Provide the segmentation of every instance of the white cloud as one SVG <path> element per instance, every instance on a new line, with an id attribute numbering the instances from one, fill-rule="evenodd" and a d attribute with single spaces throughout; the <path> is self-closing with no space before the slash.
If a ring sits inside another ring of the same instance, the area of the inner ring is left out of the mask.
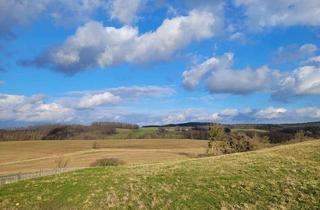
<path id="1" fill-rule="evenodd" d="M 236 0 L 235 3 L 238 6 L 243 6 L 245 9 L 245 14 L 248 19 L 249 26 L 253 29 L 260 29 L 265 27 L 282 26 L 304 25 L 315 26 L 320 26 L 320 19 L 318 18 L 320 15 L 320 0 L 279 0 L 275 2 L 268 0 Z"/>
<path id="2" fill-rule="evenodd" d="M 268 108 L 261 110 L 256 113 L 256 117 L 259 118 L 270 119 L 279 118 L 283 116 L 287 111 L 288 110 L 284 108 L 280 108 L 268 107 Z"/>
<path id="3" fill-rule="evenodd" d="M 306 65 L 308 66 L 303 66 L 293 71 L 293 72 L 283 76 L 284 77 L 280 80 L 279 85 L 273 94 L 273 95 L 276 99 L 280 99 L 285 100 L 291 96 L 319 95 L 320 93 L 320 66 L 310 66 Z"/>
<path id="4" fill-rule="evenodd" d="M 255 70 L 250 69 L 250 68 L 238 71 L 230 69 L 220 69 L 212 73 L 209 77 L 207 81 L 206 80 L 208 90 L 212 93 L 220 93 L 243 94 L 247 94 L 258 91 L 265 90 L 271 83 L 276 73 L 272 72 L 268 67 L 264 66 Z"/>
<path id="5" fill-rule="evenodd" d="M 110 98 L 108 94 L 99 94 L 85 100 L 89 104 L 93 106 L 89 109 L 78 109 L 78 107 L 68 106 L 58 100 L 50 102 L 47 102 L 43 95 L 37 95 L 29 96 L 0 94 L 0 123 L 11 122 L 10 125 L 25 123 L 61 123 L 65 122 L 72 123 L 89 123 L 99 121 L 118 121 L 143 124 L 160 124 L 177 123 L 197 121 L 202 122 L 236 123 L 261 122 L 269 123 L 288 122 L 298 122 L 320 120 L 320 111 L 319 107 L 306 107 L 294 109 L 289 109 L 281 107 L 278 108 L 270 107 L 258 110 L 250 108 L 243 109 L 243 110 L 232 108 L 225 109 L 220 111 L 212 112 L 209 110 L 189 108 L 190 109 L 170 110 L 145 111 L 139 112 L 130 110 L 130 108 L 121 106 L 109 106 L 97 105 L 100 103 L 111 102 Z"/>
<path id="6" fill-rule="evenodd" d="M 219 122 L 223 119 L 220 115 L 219 113 L 214 113 L 213 112 L 212 117 L 213 122 Z"/>
<path id="7" fill-rule="evenodd" d="M 91 15 L 99 8 L 104 8 L 105 4 L 103 0 L 0 0 L 0 37 L 8 38 L 12 38 L 15 34 L 13 32 L 15 28 L 19 26 L 23 26 L 31 23 L 37 18 L 41 15 L 46 15 L 53 19 L 57 23 L 62 24 L 66 24 L 74 22 L 81 23 L 90 20 Z"/>
<path id="8" fill-rule="evenodd" d="M 119 102 L 121 98 L 118 96 L 116 96 L 109 92 L 104 92 L 104 93 L 89 95 L 84 96 L 80 99 L 78 107 L 81 108 L 93 108 L 97 106 L 109 104 L 115 104 Z"/>
<path id="9" fill-rule="evenodd" d="M 122 96 L 129 98 L 148 97 L 156 97 L 169 96 L 175 93 L 175 91 L 173 88 L 164 86 L 125 86 L 121 87 L 113 88 L 106 89 L 109 91 L 114 94 Z"/>
<path id="10" fill-rule="evenodd" d="M 136 22 L 137 20 L 137 13 L 138 11 L 145 2 L 145 0 L 130 0 L 130 2 L 129 2 L 126 0 L 112 0 L 109 5 L 109 10 L 110 18 L 113 19 L 119 20 L 122 23 L 129 25 Z"/>
<path id="11" fill-rule="evenodd" d="M 320 68 L 319 68 L 312 66 L 304 66 L 294 71 L 293 75 L 295 83 L 294 87 L 294 91 L 296 95 L 303 95 L 320 94 Z M 291 76 L 290 79 L 292 78 Z"/>
<path id="12" fill-rule="evenodd" d="M 54 102 L 50 103 L 43 102 L 44 96 L 40 95 L 34 95 L 29 97 L 21 95 L 16 95 L 0 94 L 0 121 L 9 121 L 7 120 L 30 122 L 45 122 L 50 121 L 61 122 L 69 120 L 72 115 L 73 111 L 71 109 Z"/>
<path id="13" fill-rule="evenodd" d="M 30 0 L 26 1 L 10 0 L 1 0 L 0 3 L 0 37 L 4 37 L 8 38 L 13 36 L 12 29 L 17 25 L 23 25 L 27 24 L 37 17 L 40 13 L 44 11 L 46 7 L 47 1 L 41 0 Z"/>
<path id="14" fill-rule="evenodd" d="M 246 94 L 265 89 L 270 88 L 272 81 L 278 78 L 278 72 L 270 70 L 268 67 L 264 66 L 255 70 L 249 68 L 241 70 L 236 70 L 232 69 L 233 59 L 233 53 L 227 53 L 220 57 L 214 57 L 210 58 L 199 65 L 183 73 L 183 85 L 189 89 L 195 88 L 198 83 L 203 79 L 205 80 L 206 86 L 208 90 L 212 93 L 219 93 L 242 94 Z"/>
<path id="15" fill-rule="evenodd" d="M 202 63 L 197 66 L 194 67 L 189 70 L 183 72 L 183 85 L 188 89 L 194 89 L 198 84 L 200 80 L 208 75 L 208 73 L 217 69 L 223 68 L 227 68 L 232 64 L 233 58 L 233 54 L 231 53 L 227 53 L 220 57 L 221 58 L 212 57 L 208 59 Z"/>
<path id="16" fill-rule="evenodd" d="M 318 48 L 316 45 L 308 43 L 309 44 L 300 45 L 302 46 L 292 45 L 278 48 L 277 52 L 275 54 L 273 59 L 275 63 L 280 64 L 285 63 L 289 63 L 296 62 L 314 55 L 318 49 Z"/>
<path id="17" fill-rule="evenodd" d="M 127 98 L 156 97 L 170 96 L 175 93 L 175 89 L 171 87 L 165 86 L 120 86 L 122 87 L 108 88 L 103 90 L 87 91 L 74 91 L 69 93 L 68 95 L 80 96 L 97 94 L 101 94 L 106 92 L 110 92 L 114 95 L 122 97 L 123 99 Z"/>
<path id="18" fill-rule="evenodd" d="M 200 109 L 187 108 L 189 109 L 179 110 L 170 111 L 169 113 L 162 113 L 159 117 L 161 120 L 156 124 L 159 124 L 159 122 L 163 124 L 180 123 L 195 121 L 205 122 L 209 122 L 213 120 L 212 119 L 208 113 L 208 112 L 205 111 Z"/>
<path id="19" fill-rule="evenodd" d="M 48 2 L 49 2 L 46 13 L 48 13 L 53 20 L 58 23 L 63 25 L 73 23 L 73 22 L 78 23 L 82 23 L 90 20 L 92 15 L 95 12 L 99 9 L 105 9 L 106 5 L 105 1 L 103 0 L 44 0 Z"/>
<path id="20" fill-rule="evenodd" d="M 0 107 L 13 106 L 21 103 L 25 100 L 24 96 L 16 95 L 7 95 L 1 94 L 0 97 Z"/>
<path id="21" fill-rule="evenodd" d="M 303 63 L 304 65 L 319 66 L 320 66 L 320 56 L 316 56 L 309 58 L 304 62 Z"/>
<path id="22" fill-rule="evenodd" d="M 239 114 L 239 110 L 237 109 L 226 109 L 222 111 L 221 114 L 227 116 L 233 117 L 238 115 Z"/>
<path id="23" fill-rule="evenodd" d="M 183 48 L 194 41 L 198 41 L 212 37 L 218 32 L 221 24 L 220 19 L 213 14 L 207 11 L 191 10 L 187 16 L 181 16 L 170 19 L 165 19 L 161 25 L 153 32 L 148 32 L 138 36 L 138 29 L 130 26 L 124 26 L 120 28 L 109 27 L 105 27 L 99 22 L 92 21 L 78 28 L 75 34 L 67 39 L 64 44 L 53 49 L 39 57 L 33 61 L 25 62 L 26 65 L 30 64 L 50 67 L 63 72 L 71 74 L 82 70 L 99 66 L 106 67 L 121 63 L 148 63 L 168 59 L 176 51 Z"/>
<path id="24" fill-rule="evenodd" d="M 312 107 L 307 107 L 303 108 L 299 108 L 294 111 L 297 116 L 300 117 L 307 117 L 316 119 L 320 119 L 320 108 Z"/>
<path id="25" fill-rule="evenodd" d="M 200 82 L 204 83 L 207 90 L 211 93 L 242 94 L 248 94 L 259 91 L 271 93 L 273 98 L 279 100 L 285 100 L 291 97 L 295 96 L 320 95 L 320 65 L 318 57 L 313 57 L 302 63 L 301 66 L 289 72 L 281 72 L 271 69 L 266 66 L 263 66 L 255 70 L 248 68 L 240 70 L 236 70 L 232 68 L 233 58 L 233 54 L 227 53 L 220 57 L 213 57 L 208 59 L 202 63 L 184 72 L 183 73 L 183 84 L 188 89 L 194 89 Z"/>
<path id="26" fill-rule="evenodd" d="M 216 112 L 212 114 L 212 118 L 214 122 L 218 122 L 227 121 L 231 122 L 232 121 L 240 115 L 245 114 L 249 114 L 251 113 L 251 109 L 249 112 L 248 109 L 242 110 L 240 110 L 232 108 L 227 108 L 229 109 L 225 109 L 219 112 Z"/>
<path id="27" fill-rule="evenodd" d="M 236 32 L 232 34 L 231 34 L 229 38 L 229 40 L 234 41 L 239 41 L 240 43 L 244 43 L 246 42 L 246 38 L 244 33 L 240 32 Z"/>

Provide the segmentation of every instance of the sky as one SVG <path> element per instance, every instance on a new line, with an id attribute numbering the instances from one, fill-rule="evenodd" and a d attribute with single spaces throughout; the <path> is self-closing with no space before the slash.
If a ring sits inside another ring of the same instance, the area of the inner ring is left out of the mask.
<path id="1" fill-rule="evenodd" d="M 141 125 L 177 123 L 190 121 L 228 123 L 288 123 L 320 121 L 320 0 L 280 0 L 276 1 L 264 0 L 130 0 L 0 0 L 0 127 L 16 127 L 49 123 L 74 123 L 87 124 L 100 121 L 111 121 L 133 123 Z"/>

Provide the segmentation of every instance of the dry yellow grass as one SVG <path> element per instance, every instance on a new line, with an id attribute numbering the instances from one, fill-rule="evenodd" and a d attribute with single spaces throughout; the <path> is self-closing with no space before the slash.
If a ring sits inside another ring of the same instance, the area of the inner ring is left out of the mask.
<path id="1" fill-rule="evenodd" d="M 49 141 L 26 141 L 0 142 L 0 175 L 22 172 L 26 172 L 49 169 L 57 167 L 56 161 L 59 157 L 64 156 L 69 160 L 68 167 L 84 167 L 88 166 L 97 159 L 109 157 L 121 159 L 128 164 L 146 163 L 177 159 L 182 159 L 199 154 L 204 153 L 207 145 L 207 141 L 191 140 L 166 140 L 163 139 L 159 140 L 99 140 L 95 141 L 81 140 Z M 93 149 L 93 145 L 97 145 L 97 149 Z"/>

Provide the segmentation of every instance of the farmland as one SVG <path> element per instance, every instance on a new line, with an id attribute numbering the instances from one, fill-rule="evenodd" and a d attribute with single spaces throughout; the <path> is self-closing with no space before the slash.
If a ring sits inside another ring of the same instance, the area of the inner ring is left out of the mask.
<path id="1" fill-rule="evenodd" d="M 57 175 L 28 180 L 6 185 L 0 187 L 0 208 L 19 209 L 43 209 L 47 208 L 56 209 L 103 209 L 107 208 L 120 209 L 222 209 L 320 209 L 320 141 L 315 140 L 296 144 L 284 145 L 256 151 L 211 157 L 180 160 L 170 160 L 152 164 L 142 165 L 127 165 L 115 167 L 93 168 Z"/>
<path id="2" fill-rule="evenodd" d="M 26 172 L 49 169 L 57 167 L 56 160 L 62 156 L 69 161 L 67 167 L 84 167 L 88 166 L 97 159 L 102 158 L 117 158 L 129 164 L 157 162 L 165 160 L 184 159 L 194 155 L 200 154 L 205 152 L 207 141 L 195 140 L 155 140 L 147 140 L 96 140 L 92 141 L 86 140 L 74 140 L 52 141 L 20 141 L 0 142 L 0 175 L 8 174 L 20 172 Z"/>

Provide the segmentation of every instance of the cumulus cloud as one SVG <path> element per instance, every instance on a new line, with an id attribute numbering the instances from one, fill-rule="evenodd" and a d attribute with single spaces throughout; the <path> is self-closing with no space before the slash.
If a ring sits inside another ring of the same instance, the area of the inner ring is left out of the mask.
<path id="1" fill-rule="evenodd" d="M 227 108 L 229 109 L 225 109 L 219 112 L 216 112 L 212 114 L 212 120 L 215 122 L 243 122 L 247 120 L 253 112 L 252 109 L 249 108 L 242 110 L 237 109 L 233 108 Z M 252 119 L 251 120 L 252 122 Z"/>
<path id="2" fill-rule="evenodd" d="M 289 97 L 294 96 L 318 95 L 320 94 L 320 66 L 310 66 L 306 65 L 308 66 L 302 66 L 295 70 L 291 73 L 284 75 L 280 81 L 278 86 L 276 90 L 274 91 L 273 96 L 276 99 L 283 100 L 287 100 Z"/>
<path id="3" fill-rule="evenodd" d="M 261 110 L 256 113 L 256 117 L 260 118 L 269 119 L 279 118 L 283 116 L 287 111 L 285 108 L 280 108 L 268 107 L 268 108 Z"/>
<path id="4" fill-rule="evenodd" d="M 300 45 L 302 46 L 292 45 L 278 48 L 278 49 L 274 56 L 273 61 L 277 64 L 289 63 L 294 62 L 300 61 L 314 55 L 318 49 L 318 48 L 316 45 L 308 43 L 309 44 Z"/>
<path id="5" fill-rule="evenodd" d="M 263 90 L 270 87 L 269 86 L 272 82 L 273 78 L 276 78 L 276 72 L 271 71 L 268 67 L 264 66 L 255 70 L 249 68 L 237 71 L 230 69 L 223 69 L 213 72 L 206 81 L 208 90 L 212 93 L 221 93 L 242 94 L 247 94 Z"/>
<path id="6" fill-rule="evenodd" d="M 53 21 L 58 23 L 63 24 L 74 22 L 81 22 L 88 21 L 93 13 L 99 8 L 104 8 L 104 0 L 0 0 L 0 38 L 10 38 L 14 37 L 14 30 L 19 26 L 23 26 L 27 25 L 31 23 L 37 18 L 41 15 L 46 15 L 50 17 Z"/>
<path id="7" fill-rule="evenodd" d="M 57 122 L 80 123 L 89 123 L 97 121 L 119 121 L 136 123 L 149 122 L 156 122 L 161 123 L 162 118 L 158 115 L 154 113 L 142 113 L 130 112 L 131 107 L 130 106 L 131 99 L 139 99 L 139 101 L 149 98 L 160 97 L 166 97 L 175 93 L 175 91 L 172 87 L 160 86 L 124 86 L 95 91 L 77 91 L 66 93 L 65 95 L 53 100 L 41 94 L 29 96 L 21 95 L 0 94 L 0 124 L 4 122 L 11 122 L 11 124 L 32 123 L 53 123 Z M 129 105 L 129 107 L 123 108 L 124 105 Z"/>
<path id="8" fill-rule="evenodd" d="M 61 45 L 49 50 L 32 61 L 21 62 L 26 65 L 36 65 L 42 67 L 49 67 L 68 74 L 73 74 L 79 71 L 96 67 L 108 67 L 122 63 L 146 63 L 168 59 L 176 51 L 186 46 L 194 41 L 198 41 L 209 38 L 215 35 L 220 27 L 219 18 L 210 12 L 197 10 L 191 10 L 187 16 L 180 16 L 170 19 L 165 19 L 161 25 L 154 31 L 145 33 L 140 35 L 137 28 L 130 26 L 124 26 L 120 28 L 110 27 L 104 27 L 101 22 L 92 21 L 78 28 L 75 34 L 71 36 Z"/>
<path id="9" fill-rule="evenodd" d="M 198 84 L 201 79 L 207 76 L 210 72 L 221 68 L 225 69 L 229 67 L 232 63 L 233 59 L 233 54 L 231 53 L 227 53 L 225 54 L 219 58 L 213 57 L 208 59 L 199 65 L 194 67 L 189 70 L 183 72 L 183 85 L 188 89 L 194 89 Z"/>
<path id="10" fill-rule="evenodd" d="M 197 121 L 204 122 L 202 121 L 208 122 L 212 121 L 212 119 L 209 114 L 209 113 L 203 110 L 199 109 L 187 108 L 189 109 L 180 110 L 176 110 L 168 112 L 170 113 L 165 113 L 160 116 L 159 117 L 162 124 L 181 123 L 186 122 Z"/>
<path id="11" fill-rule="evenodd" d="M 223 119 L 220 115 L 219 113 L 214 113 L 213 112 L 212 117 L 213 122 L 219 122 Z"/>
<path id="12" fill-rule="evenodd" d="M 111 0 L 113 1 L 109 2 L 109 7 L 108 11 L 111 19 L 115 19 L 121 22 L 122 23 L 129 25 L 136 22 L 137 20 L 137 13 L 138 11 L 142 6 L 145 2 L 145 0 L 131 0 L 129 4 L 127 0 Z"/>
<path id="13" fill-rule="evenodd" d="M 186 88 L 190 89 L 194 89 L 201 80 L 205 79 L 206 88 L 212 93 L 219 93 L 242 94 L 248 94 L 256 91 L 263 90 L 270 87 L 273 82 L 278 76 L 278 72 L 270 70 L 268 67 L 264 66 L 255 70 L 248 68 L 241 70 L 236 70 L 232 69 L 233 59 L 233 53 L 227 53 L 220 57 L 214 57 L 210 58 L 199 65 L 194 67 L 191 69 L 183 72 L 183 83 Z"/>
<path id="14" fill-rule="evenodd" d="M 229 37 L 229 40 L 232 41 L 237 41 L 243 44 L 246 43 L 246 37 L 244 33 L 242 32 L 234 32 L 236 33 L 232 33 Z"/>
<path id="15" fill-rule="evenodd" d="M 119 102 L 120 101 L 120 97 L 118 96 L 116 96 L 109 92 L 105 92 L 103 93 L 90 95 L 86 95 L 84 96 L 80 99 L 78 107 L 81 108 L 93 108 L 97 106 L 109 104 L 115 104 Z"/>
<path id="16" fill-rule="evenodd" d="M 279 0 L 275 3 L 274 1 L 266 0 L 235 0 L 236 6 L 243 6 L 245 10 L 245 15 L 247 19 L 249 26 L 253 29 L 259 29 L 267 27 L 282 26 L 304 25 L 315 26 L 320 26 L 320 19 L 318 18 L 320 14 L 320 1 L 316 0 L 306 0 L 302 1 L 298 0 Z"/>
<path id="17" fill-rule="evenodd" d="M 309 58 L 305 61 L 302 63 L 305 65 L 314 66 L 318 66 L 319 68 L 320 64 L 320 56 L 316 56 Z"/>
<path id="18" fill-rule="evenodd" d="M 281 107 L 269 107 L 261 109 L 251 109 L 253 108 L 240 109 L 230 108 L 215 112 L 208 110 L 191 108 L 176 110 L 162 110 L 158 112 L 150 112 L 146 111 L 138 112 L 128 109 L 128 107 L 116 106 L 106 106 L 100 103 L 113 103 L 112 96 L 108 94 L 98 94 L 85 98 L 80 96 L 78 104 L 83 103 L 84 108 L 79 109 L 79 107 L 68 106 L 59 101 L 49 101 L 45 96 L 41 95 L 26 96 L 22 95 L 18 95 L 0 94 L 0 124 L 4 126 L 6 122 L 10 122 L 10 125 L 18 125 L 40 123 L 61 123 L 65 122 L 72 123 L 81 123 L 85 124 L 100 121 L 118 121 L 142 124 L 142 125 L 151 124 L 159 124 L 178 123 L 194 121 L 205 122 L 234 123 L 246 123 L 250 122 L 263 123 L 294 122 L 298 122 L 320 120 L 320 107 L 306 107 L 294 109 L 289 109 Z"/>
<path id="19" fill-rule="evenodd" d="M 238 115 L 240 113 L 238 109 L 226 109 L 222 111 L 221 114 L 225 116 L 229 116 L 233 117 Z"/>
<path id="20" fill-rule="evenodd" d="M 44 96 L 40 95 L 34 95 L 29 97 L 21 95 L 16 95 L 0 94 L 0 121 L 7 121 L 11 120 L 13 121 L 36 122 L 59 122 L 68 121 L 72 115 L 72 110 L 59 104 L 55 102 L 48 103 L 44 101 Z"/>
<path id="21" fill-rule="evenodd" d="M 307 117 L 313 119 L 320 119 L 320 108 L 314 107 L 307 107 L 303 108 L 299 108 L 294 111 L 297 116 L 300 117 Z"/>
<path id="22" fill-rule="evenodd" d="M 39 14 L 45 10 L 47 2 L 43 0 L 30 0 L 26 1 L 12 0 L 1 0 L 0 3 L 0 37 L 8 38 L 12 38 L 14 35 L 12 30 L 13 30 L 15 26 L 19 25 L 23 25 L 27 24 L 36 18 Z"/>
<path id="23" fill-rule="evenodd" d="M 273 70 L 266 66 L 263 66 L 254 70 L 250 68 L 239 70 L 232 69 L 233 58 L 233 54 L 227 53 L 220 57 L 213 57 L 206 60 L 202 63 L 182 73 L 183 79 L 183 85 L 188 89 L 194 89 L 200 82 L 204 82 L 206 89 L 211 93 L 215 93 L 236 94 L 240 95 L 249 94 L 257 91 L 268 92 L 272 94 L 273 99 L 285 101 L 290 97 L 312 95 L 320 95 L 320 59 L 317 57 L 313 57 L 304 62 L 297 68 L 288 72 L 280 72 L 276 70 Z"/>
<path id="24" fill-rule="evenodd" d="M 251 108 L 239 109 L 230 108 L 214 112 L 210 112 L 210 110 L 194 109 L 190 108 L 183 110 L 177 110 L 165 113 L 161 117 L 161 115 L 156 118 L 153 115 L 153 119 L 157 119 L 159 124 L 173 123 L 192 122 L 198 121 L 199 122 L 231 123 L 283 123 L 304 122 L 318 120 L 320 120 L 320 107 L 308 107 L 293 109 L 289 109 L 282 107 L 267 107 L 260 109 L 255 109 Z"/>

